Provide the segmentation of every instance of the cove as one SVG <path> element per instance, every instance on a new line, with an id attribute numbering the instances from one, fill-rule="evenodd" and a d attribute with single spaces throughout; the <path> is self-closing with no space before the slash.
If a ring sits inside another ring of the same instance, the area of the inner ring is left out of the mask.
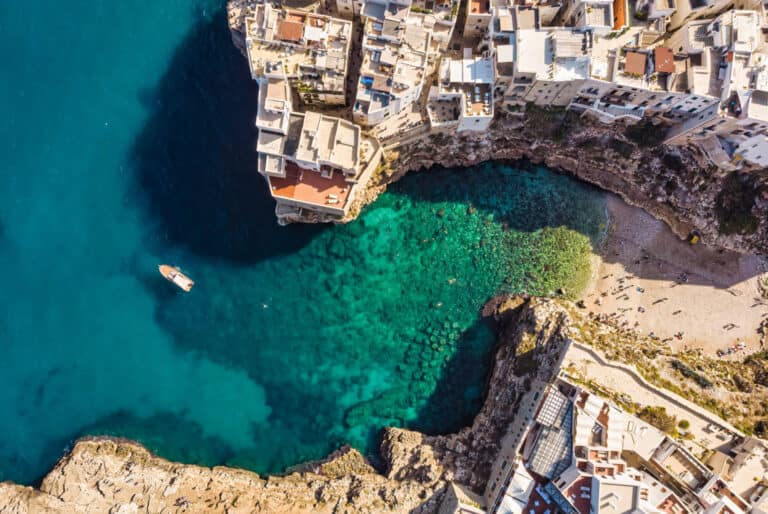
<path id="1" fill-rule="evenodd" d="M 375 453 L 379 429 L 387 425 L 405 426 L 431 433 L 448 433 L 468 424 L 480 406 L 495 336 L 478 314 L 484 302 L 501 291 L 546 294 L 561 287 L 574 292 L 586 280 L 588 251 L 598 241 L 605 222 L 604 195 L 592 188 L 544 169 L 492 162 L 469 169 L 435 169 L 406 176 L 347 226 L 275 226 L 273 205 L 255 168 L 255 85 L 249 80 L 246 62 L 232 46 L 220 2 L 138 1 L 129 4 L 74 1 L 8 4 L 0 9 L 0 46 L 12 49 L 0 83 L 2 172 L 0 176 L 0 334 L 0 478 L 33 484 L 49 469 L 77 436 L 107 434 L 138 440 L 163 457 L 193 463 L 241 466 L 261 472 L 276 472 L 349 443 L 369 454 Z M 198 283 L 190 295 L 177 292 L 156 273 L 157 263 L 179 263 Z M 34 20 L 51 19 L 47 32 L 34 31 Z M 40 81 L 40 61 L 57 82 Z M 47 60 L 52 48 L 67 48 Z"/>

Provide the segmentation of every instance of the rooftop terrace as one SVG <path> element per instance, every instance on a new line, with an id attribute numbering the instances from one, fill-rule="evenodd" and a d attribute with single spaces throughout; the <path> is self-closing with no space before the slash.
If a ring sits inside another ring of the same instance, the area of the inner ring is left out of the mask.
<path id="1" fill-rule="evenodd" d="M 292 163 L 286 162 L 286 178 L 268 177 L 271 192 L 274 197 L 297 201 L 315 205 L 343 210 L 350 196 L 351 186 L 345 179 L 342 173 L 334 173 L 328 178 L 323 177 L 319 172 L 303 169 Z"/>
<path id="2" fill-rule="evenodd" d="M 584 26 L 591 27 L 613 27 L 612 12 L 612 5 L 603 3 L 588 3 L 584 10 L 582 20 Z"/>
<path id="3" fill-rule="evenodd" d="M 343 89 L 352 29 L 351 22 L 320 15 L 291 10 L 275 10 L 268 4 L 258 4 L 254 15 L 245 19 L 247 51 L 252 72 L 255 77 L 278 73 L 293 77 L 298 77 L 306 81 L 309 87 L 326 91 L 335 91 Z"/>
<path id="4" fill-rule="evenodd" d="M 472 14 L 488 14 L 490 11 L 490 0 L 469 0 L 469 12 Z"/>

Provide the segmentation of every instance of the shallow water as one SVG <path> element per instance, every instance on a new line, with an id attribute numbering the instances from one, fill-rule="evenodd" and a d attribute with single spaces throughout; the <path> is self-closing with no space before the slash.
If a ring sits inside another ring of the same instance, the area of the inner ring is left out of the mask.
<path id="1" fill-rule="evenodd" d="M 7 2 L 0 5 L 0 46 L 8 59 L 0 74 L 0 303 L 0 478 L 30 483 L 41 477 L 75 438 L 87 434 L 110 434 L 138 439 L 162 456 L 187 462 L 239 465 L 263 472 L 276 471 L 349 443 L 369 453 L 375 451 L 377 431 L 386 424 L 408 426 L 435 433 L 452 431 L 470 422 L 480 403 L 494 336 L 479 318 L 479 308 L 500 290 L 543 294 L 562 286 L 573 289 L 583 280 L 590 241 L 595 241 L 605 220 L 603 196 L 591 188 L 541 169 L 525 171 L 499 164 L 464 170 L 436 170 L 404 178 L 347 227 L 275 226 L 272 203 L 255 168 L 253 119 L 257 94 L 243 58 L 232 48 L 219 1 L 72 2 Z M 180 264 L 198 283 L 191 294 L 179 293 L 155 272 L 160 262 Z"/>

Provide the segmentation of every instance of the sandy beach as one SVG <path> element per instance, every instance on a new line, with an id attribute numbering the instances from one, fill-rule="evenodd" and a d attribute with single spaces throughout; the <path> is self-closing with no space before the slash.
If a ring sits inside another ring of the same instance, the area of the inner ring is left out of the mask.
<path id="1" fill-rule="evenodd" d="M 757 330 L 763 320 L 768 318 L 768 300 L 760 294 L 759 281 L 766 276 L 767 262 L 759 257 L 712 249 L 700 244 L 692 245 L 677 238 L 662 221 L 656 219 L 641 209 L 629 205 L 611 194 L 607 203 L 611 221 L 609 230 L 599 255 L 594 258 L 591 282 L 582 296 L 587 310 L 608 317 L 617 324 L 667 340 L 673 349 L 698 348 L 712 354 L 744 342 L 745 348 L 723 358 L 737 358 L 760 348 L 760 335 Z"/>

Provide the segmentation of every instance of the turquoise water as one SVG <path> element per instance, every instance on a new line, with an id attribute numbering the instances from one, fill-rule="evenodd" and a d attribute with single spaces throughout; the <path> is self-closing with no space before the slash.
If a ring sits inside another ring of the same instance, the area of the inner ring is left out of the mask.
<path id="1" fill-rule="evenodd" d="M 468 423 L 479 407 L 493 343 L 492 330 L 479 319 L 479 308 L 493 294 L 503 290 L 542 293 L 577 282 L 590 241 L 598 238 L 605 211 L 601 193 L 539 168 L 525 171 L 500 164 L 416 174 L 395 185 L 356 222 L 343 227 L 276 226 L 267 192 L 256 173 L 253 149 L 256 93 L 243 58 L 232 48 L 219 1 L 0 2 L 0 48 L 5 50 L 0 76 L 0 385 L 0 478 L 33 484 L 51 467 L 77 436 L 107 433 L 137 439 L 161 455 L 186 462 L 236 465 L 271 473 L 349 443 L 368 453 L 375 452 L 377 432 L 386 424 L 408 426 L 434 433 L 452 431 Z M 155 272 L 160 262 L 180 264 L 198 283 L 190 295 L 179 293 Z"/>

